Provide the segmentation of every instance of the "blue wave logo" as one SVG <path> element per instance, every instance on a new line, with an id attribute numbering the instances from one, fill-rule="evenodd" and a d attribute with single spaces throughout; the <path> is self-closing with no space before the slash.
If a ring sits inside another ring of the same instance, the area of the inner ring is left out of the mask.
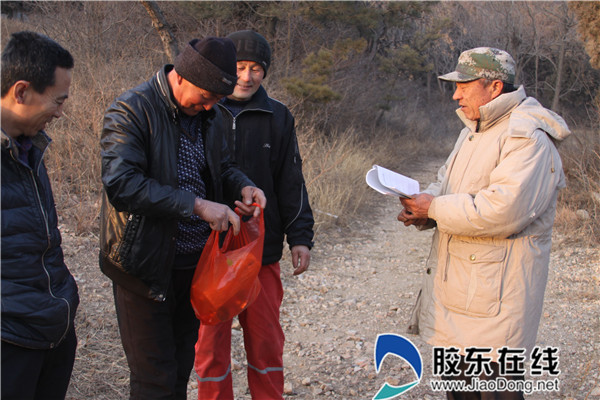
<path id="1" fill-rule="evenodd" d="M 407 362 L 411 367 L 417 378 L 415 381 L 399 386 L 390 385 L 386 382 L 372 399 L 375 400 L 387 400 L 392 399 L 409 390 L 421 382 L 422 374 L 422 358 L 416 346 L 409 340 L 400 335 L 392 334 L 379 334 L 375 344 L 374 355 L 375 367 L 378 374 L 385 358 L 390 354 L 399 357 Z"/>

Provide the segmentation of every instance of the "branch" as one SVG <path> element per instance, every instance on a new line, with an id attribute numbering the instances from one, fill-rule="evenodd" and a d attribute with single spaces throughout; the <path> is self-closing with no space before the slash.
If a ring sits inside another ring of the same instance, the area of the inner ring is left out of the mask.
<path id="1" fill-rule="evenodd" d="M 173 34 L 167 21 L 155 0 L 153 1 L 140 0 L 141 3 L 147 11 L 151 18 L 153 27 L 156 29 L 162 42 L 164 50 L 170 61 L 174 60 L 179 52 L 177 42 Z"/>

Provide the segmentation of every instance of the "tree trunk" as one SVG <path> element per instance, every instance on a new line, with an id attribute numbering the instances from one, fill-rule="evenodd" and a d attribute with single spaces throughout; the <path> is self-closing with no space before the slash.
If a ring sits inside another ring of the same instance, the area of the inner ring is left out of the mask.
<path id="1" fill-rule="evenodd" d="M 556 73 L 555 89 L 551 109 L 556 112 L 560 111 L 559 110 L 559 101 L 560 97 L 561 87 L 563 76 L 563 68 L 566 48 L 565 50 L 565 40 L 562 40 L 559 49 L 557 70 Z"/>
<path id="2" fill-rule="evenodd" d="M 539 73 L 539 55 L 540 41 L 538 37 L 537 28 L 534 12 L 530 4 L 526 2 L 525 6 L 531 21 L 530 25 L 532 30 L 533 35 L 534 57 L 534 97 L 538 99 Z"/>
<path id="3" fill-rule="evenodd" d="M 538 96 L 538 92 L 539 72 L 539 57 L 537 53 L 537 49 L 536 48 L 535 61 L 535 74 L 534 72 L 535 77 L 534 96 L 535 98 L 539 98 Z"/>
<path id="4" fill-rule="evenodd" d="M 267 21 L 266 28 L 267 34 L 269 39 L 273 39 L 276 38 L 277 30 L 277 26 L 280 20 L 276 17 L 269 17 Z"/>
<path id="5" fill-rule="evenodd" d="M 150 1 L 140 0 L 140 1 L 147 11 L 151 18 L 153 27 L 156 29 L 162 42 L 165 53 L 169 59 L 170 62 L 173 62 L 175 58 L 179 53 L 178 44 L 165 18 L 156 1 Z"/>
<path id="6" fill-rule="evenodd" d="M 285 48 L 286 46 L 286 61 L 285 76 L 287 79 L 290 75 L 291 60 L 292 38 L 292 18 L 291 13 L 288 12 L 287 23 L 287 42 Z"/>
<path id="7" fill-rule="evenodd" d="M 427 71 L 426 76 L 426 89 L 427 101 L 429 104 L 431 97 L 431 83 L 432 75 L 431 71 Z"/>

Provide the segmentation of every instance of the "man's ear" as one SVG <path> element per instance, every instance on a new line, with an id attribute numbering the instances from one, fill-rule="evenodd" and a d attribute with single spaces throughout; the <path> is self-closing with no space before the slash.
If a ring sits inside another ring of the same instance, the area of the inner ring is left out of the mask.
<path id="1" fill-rule="evenodd" d="M 502 92 L 504 84 L 501 80 L 494 80 L 492 83 L 492 99 L 493 99 L 499 96 Z"/>
<path id="2" fill-rule="evenodd" d="M 13 86 L 11 90 L 13 93 L 14 98 L 17 104 L 24 104 L 26 99 L 28 89 L 29 89 L 31 85 L 30 82 L 23 80 L 18 80 Z"/>
<path id="3" fill-rule="evenodd" d="M 174 70 L 175 74 L 175 80 L 179 86 L 180 85 L 181 85 L 184 79 L 182 76 L 175 71 Z"/>

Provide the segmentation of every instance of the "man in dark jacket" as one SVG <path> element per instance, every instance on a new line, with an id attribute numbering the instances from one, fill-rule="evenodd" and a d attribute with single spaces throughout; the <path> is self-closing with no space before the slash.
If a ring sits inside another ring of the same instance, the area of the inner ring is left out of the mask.
<path id="1" fill-rule="evenodd" d="M 54 200 L 43 157 L 51 139 L 43 132 L 47 123 L 61 116 L 64 104 L 68 96 L 74 62 L 70 53 L 48 37 L 32 32 L 14 33 L 2 53 L 1 62 L 1 210 L 1 340 L 1 399 L 60 399 L 65 397 L 73 367 L 77 342 L 74 327 L 74 319 L 79 300 L 76 283 L 64 262 Z"/>
<path id="2" fill-rule="evenodd" d="M 192 40 L 177 58 L 174 65 L 166 65 L 150 80 L 118 97 L 105 113 L 102 135 L 102 178 L 104 193 L 101 213 L 100 264 L 103 272 L 113 280 L 115 303 L 121 338 L 131 373 L 131 399 L 186 399 L 187 384 L 194 360 L 194 351 L 199 323 L 190 304 L 190 288 L 195 269 L 211 230 L 224 231 L 231 222 L 235 233 L 239 231 L 240 219 L 226 204 L 219 204 L 225 195 L 243 199 L 235 203 L 245 214 L 260 213 L 249 205 L 254 201 L 264 208 L 266 204 L 265 196 L 231 161 L 220 123 L 219 112 L 211 107 L 222 97 L 231 93 L 235 84 L 235 48 L 230 39 L 210 38 Z"/>
<path id="3" fill-rule="evenodd" d="M 113 280 L 115 302 L 122 342 L 131 372 L 130 381 L 132 399 L 185 399 L 199 323 L 190 304 L 190 287 L 195 268 L 211 230 L 224 231 L 231 222 L 235 233 L 239 231 L 240 219 L 226 204 L 219 204 L 226 194 L 242 200 L 235 203 L 246 215 L 257 214 L 261 211 L 249 205 L 254 201 L 264 208 L 266 204 L 265 196 L 231 161 L 224 137 L 218 110 L 211 108 L 219 99 L 232 92 L 237 79 L 235 75 L 235 48 L 230 39 L 212 38 L 193 39 L 176 59 L 174 65 L 166 65 L 150 80 L 118 97 L 106 111 L 101 141 L 102 173 L 104 192 L 101 214 L 100 263 L 103 272 Z"/>
<path id="4" fill-rule="evenodd" d="M 238 316 L 243 329 L 245 348 L 247 354 L 249 387 L 253 399 L 282 399 L 284 385 L 283 360 L 284 334 L 279 322 L 279 310 L 283 296 L 279 262 L 281 258 L 285 234 L 291 251 L 294 276 L 303 273 L 309 266 L 314 223 L 303 176 L 293 117 L 285 105 L 269 97 L 261 84 L 267 72 L 271 58 L 271 49 L 264 37 L 254 31 L 239 31 L 227 36 L 236 44 L 238 81 L 233 93 L 218 104 L 227 125 L 227 139 L 234 158 L 244 172 L 265 192 L 269 205 L 265 212 L 265 239 L 262 266 L 259 275 L 262 289 L 256 301 Z M 199 332 L 195 366 L 198 377 L 198 387 L 199 399 L 233 399 L 231 368 L 231 321 L 214 326 L 201 325 Z"/>

